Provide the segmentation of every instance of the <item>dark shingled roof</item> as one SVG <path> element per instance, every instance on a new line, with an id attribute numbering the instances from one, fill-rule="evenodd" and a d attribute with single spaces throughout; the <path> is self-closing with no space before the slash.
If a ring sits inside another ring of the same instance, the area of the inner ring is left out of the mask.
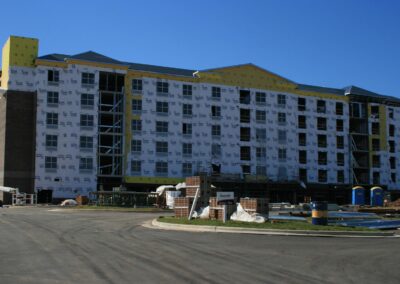
<path id="1" fill-rule="evenodd" d="M 131 70 L 165 74 L 188 77 L 193 77 L 193 75 L 197 70 L 168 67 L 120 61 L 92 51 L 88 51 L 86 52 L 74 55 L 56 54 L 50 54 L 39 57 L 37 59 L 63 62 L 69 58 L 92 62 L 96 62 L 110 64 L 114 64 L 126 66 Z M 338 95 L 349 95 L 369 97 L 378 100 L 388 100 L 396 103 L 400 103 L 400 98 L 389 96 L 385 96 L 354 86 L 346 87 L 342 89 L 322 87 L 302 84 L 297 84 L 297 90 L 312 91 L 330 93 Z M 274 73 L 250 63 L 238 65 L 235 66 L 252 65 L 292 82 L 292 81 Z M 220 68 L 213 68 L 211 69 L 203 70 L 203 72 L 211 72 Z"/>
<path id="2" fill-rule="evenodd" d="M 326 93 L 330 93 L 338 95 L 344 95 L 344 90 L 342 89 L 330 88 L 317 86 L 301 84 L 297 84 L 297 89 L 307 91 L 312 91 Z"/>
<path id="3" fill-rule="evenodd" d="M 356 86 L 349 86 L 342 89 L 344 90 L 346 95 L 352 95 L 368 97 L 373 98 L 380 100 L 386 100 L 393 101 L 397 103 L 400 103 L 400 98 L 398 98 L 391 96 L 387 96 L 375 93 L 361 88 Z"/>
<path id="4" fill-rule="evenodd" d="M 74 59 L 75 59 L 87 61 L 104 63 L 111 64 L 115 64 L 124 65 L 123 63 L 119 61 L 114 59 L 92 51 L 88 51 L 86 52 L 74 55 L 69 58 Z"/>
<path id="5" fill-rule="evenodd" d="M 180 76 L 193 77 L 193 73 L 197 70 L 182 69 L 178 68 L 166 67 L 153 65 L 143 64 L 127 62 L 123 62 L 103 55 L 92 51 L 88 51 L 80 54 L 73 55 L 51 54 L 39 57 L 37 59 L 56 61 L 65 61 L 65 59 L 76 59 L 85 61 L 96 62 L 111 64 L 123 65 L 128 66 L 129 69 L 133 70 L 165 74 Z"/>
<path id="6" fill-rule="evenodd" d="M 180 76 L 193 77 L 193 73 L 197 71 L 195 70 L 184 69 L 176 68 L 159 66 L 135 63 L 126 63 L 124 64 L 128 64 L 130 70 L 145 71 L 149 72 L 167 74 Z"/>
<path id="7" fill-rule="evenodd" d="M 65 61 L 65 58 L 69 58 L 70 56 L 71 55 L 59 54 L 47 54 L 49 55 L 45 55 L 37 58 L 38 59 L 46 60 L 57 61 Z"/>

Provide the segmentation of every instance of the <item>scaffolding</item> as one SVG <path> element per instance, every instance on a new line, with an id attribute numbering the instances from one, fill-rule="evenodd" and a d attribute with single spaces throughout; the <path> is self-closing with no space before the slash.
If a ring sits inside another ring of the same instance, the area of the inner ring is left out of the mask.
<path id="1" fill-rule="evenodd" d="M 116 73 L 100 72 L 99 106 L 98 107 L 99 112 L 98 125 L 98 171 L 99 183 L 102 189 L 104 184 L 113 183 L 120 183 L 122 178 L 123 170 L 123 144 L 124 110 L 124 75 Z"/>

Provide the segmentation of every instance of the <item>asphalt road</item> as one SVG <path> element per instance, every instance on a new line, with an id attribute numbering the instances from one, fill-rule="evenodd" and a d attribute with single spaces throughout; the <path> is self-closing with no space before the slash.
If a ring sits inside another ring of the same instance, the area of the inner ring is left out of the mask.
<path id="1" fill-rule="evenodd" d="M 148 213 L 129 213 L 86 211 L 55 212 L 44 208 L 0 209 L 0 284 L 13 283 L 202 283 L 378 283 L 400 283 L 400 239 L 359 239 L 300 237 L 180 232 L 149 229 L 140 225 L 158 215 Z"/>

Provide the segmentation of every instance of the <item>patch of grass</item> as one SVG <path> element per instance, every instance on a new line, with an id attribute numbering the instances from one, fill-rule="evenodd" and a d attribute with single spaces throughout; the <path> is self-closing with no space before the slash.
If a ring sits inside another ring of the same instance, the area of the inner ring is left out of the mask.
<path id="1" fill-rule="evenodd" d="M 367 232 L 380 231 L 366 228 L 357 228 L 337 226 L 330 225 L 326 226 L 313 225 L 309 222 L 293 221 L 281 221 L 275 222 L 268 221 L 264 223 L 253 223 L 232 221 L 230 220 L 225 223 L 221 221 L 216 220 L 194 219 L 189 221 L 187 218 L 183 218 L 169 217 L 164 216 L 157 219 L 160 222 L 171 223 L 175 224 L 198 225 L 213 226 L 236 227 L 248 228 L 267 229 L 292 230 L 302 230 L 325 231 L 369 231 Z"/>
<path id="2" fill-rule="evenodd" d="M 91 210 L 112 211 L 141 212 L 168 212 L 173 210 L 150 207 L 137 207 L 139 208 L 127 207 L 107 206 L 86 205 L 80 205 L 82 206 L 77 206 L 65 207 L 66 209 L 70 209 Z"/>

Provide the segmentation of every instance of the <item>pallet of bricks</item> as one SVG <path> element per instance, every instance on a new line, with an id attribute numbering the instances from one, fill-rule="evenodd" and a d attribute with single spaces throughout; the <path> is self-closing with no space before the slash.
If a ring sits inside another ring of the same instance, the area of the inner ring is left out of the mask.
<path id="1" fill-rule="evenodd" d="M 190 197 L 176 197 L 174 200 L 174 207 L 175 217 L 180 218 L 188 217 L 190 212 L 190 210 L 194 200 L 194 198 Z"/>
<path id="2" fill-rule="evenodd" d="M 197 206 L 196 210 L 201 207 L 206 207 L 208 204 L 209 198 L 213 195 L 215 195 L 214 189 L 211 186 L 211 181 L 209 177 L 205 175 L 201 176 L 186 177 L 186 197 L 194 198 L 196 194 L 197 189 L 199 189 L 198 199 L 197 204 Z"/>
<path id="3" fill-rule="evenodd" d="M 245 211 L 251 214 L 254 213 L 264 214 L 268 214 L 269 210 L 269 200 L 266 198 L 240 198 L 240 204 Z"/>
<path id="4" fill-rule="evenodd" d="M 209 213 L 210 219 L 215 220 L 223 221 L 225 220 L 229 220 L 229 218 L 236 209 L 236 203 L 232 204 L 222 205 L 217 203 L 217 198 L 212 196 L 209 200 Z"/>

